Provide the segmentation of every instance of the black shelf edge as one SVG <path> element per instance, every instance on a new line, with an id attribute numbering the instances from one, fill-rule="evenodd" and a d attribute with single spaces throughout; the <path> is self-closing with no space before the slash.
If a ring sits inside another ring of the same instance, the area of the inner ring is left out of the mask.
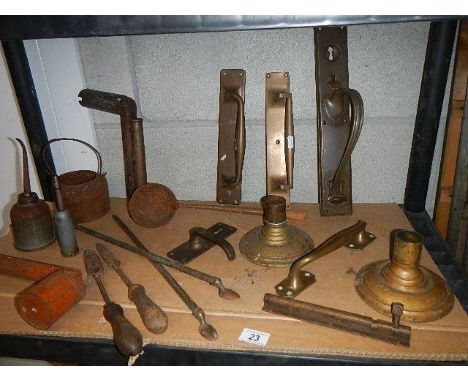
<path id="1" fill-rule="evenodd" d="M 330 356 L 313 356 L 244 351 L 231 351 L 172 347 L 149 344 L 144 347 L 144 353 L 135 361 L 135 366 L 152 365 L 156 366 L 171 365 L 212 365 L 273 366 L 356 365 L 462 365 L 468 362 L 444 361 L 357 358 Z M 44 360 L 49 362 L 72 363 L 83 365 L 127 365 L 127 358 L 118 353 L 112 341 L 103 339 L 97 339 L 65 337 L 11 335 L 1 334 L 0 339 L 0 356 Z"/>
<path id="2" fill-rule="evenodd" d="M 394 15 L 349 15 L 330 15 L 316 16 L 303 15 L 299 16 L 285 15 L 227 15 L 213 16 L 179 15 L 151 16 L 146 16 L 0 16 L 0 40 L 84 37 L 90 37 L 120 35 L 131 35 L 177 33 L 213 32 L 306 27 L 369 24 L 426 21 L 435 21 L 464 18 L 466 16 Z"/>
<path id="3" fill-rule="evenodd" d="M 435 226 L 432 220 L 426 211 L 416 213 L 407 211 L 401 206 L 400 206 L 416 232 L 420 233 L 423 237 L 424 245 L 435 263 L 447 281 L 449 285 L 465 311 L 468 312 L 468 274 L 455 262 L 455 258 L 450 248 Z"/>

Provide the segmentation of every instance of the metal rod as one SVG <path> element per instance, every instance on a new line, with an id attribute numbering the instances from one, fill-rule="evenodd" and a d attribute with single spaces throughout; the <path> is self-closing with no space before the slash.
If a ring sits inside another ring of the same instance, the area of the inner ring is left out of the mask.
<path id="1" fill-rule="evenodd" d="M 44 199 L 48 201 L 53 201 L 53 191 L 43 162 L 41 158 L 41 147 L 48 142 L 48 139 L 37 95 L 24 45 L 22 40 L 13 40 L 11 41 L 2 41 L 3 48 L 6 60 L 9 70 L 24 125 L 37 171 Z M 51 166 L 55 170 L 53 159 L 49 148 L 46 153 L 47 159 Z"/>
<path id="2" fill-rule="evenodd" d="M 411 212 L 424 212 L 430 176 L 441 112 L 450 64 L 457 23 L 457 21 L 444 21 L 442 22 L 432 22 L 430 27 L 418 105 L 407 179 L 404 202 L 404 208 Z"/>
<path id="3" fill-rule="evenodd" d="M 399 325 L 395 327 L 392 322 L 388 322 L 374 319 L 370 317 L 314 304 L 273 295 L 267 293 L 264 297 L 264 302 L 263 311 L 295 318 L 299 320 L 316 324 L 364 336 L 399 345 L 409 346 L 410 342 L 411 330 L 410 326 Z"/>

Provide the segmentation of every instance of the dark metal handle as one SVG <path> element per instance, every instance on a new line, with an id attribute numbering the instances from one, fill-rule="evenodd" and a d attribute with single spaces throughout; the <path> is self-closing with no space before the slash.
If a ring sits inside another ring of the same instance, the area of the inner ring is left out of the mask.
<path id="1" fill-rule="evenodd" d="M 244 110 L 244 102 L 242 98 L 238 93 L 233 91 L 229 91 L 228 94 L 236 101 L 237 105 L 236 135 L 235 138 L 235 163 L 236 171 L 234 179 L 227 181 L 224 186 L 228 188 L 233 188 L 238 186 L 241 180 L 243 164 L 244 160 L 246 143 L 245 119 Z"/>
<path id="2" fill-rule="evenodd" d="M 78 97 L 82 99 L 79 101 L 80 105 L 84 107 L 114 114 L 122 114 L 123 110 L 127 103 L 133 105 L 129 108 L 136 110 L 136 106 L 135 101 L 131 98 L 124 95 L 91 89 L 84 89 L 79 92 Z M 136 117 L 136 114 L 132 117 Z"/>
<path id="3" fill-rule="evenodd" d="M 235 260 L 235 251 L 231 244 L 225 240 L 220 239 L 215 235 L 214 235 L 207 230 L 203 228 L 199 227 L 195 227 L 190 230 L 190 237 L 189 239 L 191 247 L 195 247 L 202 244 L 200 240 L 202 238 L 206 240 L 210 241 L 221 247 L 226 254 L 229 261 Z"/>
<path id="4" fill-rule="evenodd" d="M 56 175 L 51 169 L 48 163 L 47 162 L 45 155 L 46 155 L 46 150 L 52 143 L 60 141 L 73 141 L 78 142 L 90 148 L 96 155 L 98 162 L 98 170 L 95 176 L 98 174 L 102 174 L 102 158 L 98 150 L 95 148 L 90 144 L 82 140 L 74 138 L 56 138 L 48 141 L 43 147 L 41 153 L 42 158 L 46 168 L 49 174 L 53 176 Z"/>
<path id="5" fill-rule="evenodd" d="M 333 92 L 331 96 L 324 101 L 324 107 L 327 114 L 331 119 L 335 119 L 339 117 L 343 114 L 343 97 L 347 97 L 351 105 L 351 131 L 346 146 L 332 180 L 329 181 L 329 193 L 327 197 L 327 201 L 335 205 L 339 205 L 345 202 L 346 198 L 343 192 L 343 188 L 342 179 L 344 171 L 351 158 L 351 155 L 359 138 L 361 132 L 363 121 L 364 110 L 362 97 L 360 96 L 359 92 L 353 89 L 345 88 L 339 88 Z"/>
<path id="6" fill-rule="evenodd" d="M 124 95 L 105 92 L 92 89 L 82 89 L 77 96 L 82 98 L 79 102 L 81 106 L 93 109 L 120 115 L 121 130 L 123 149 L 124 169 L 125 177 L 126 195 L 129 200 L 136 189 L 134 174 L 133 141 L 132 143 L 131 130 L 132 128 L 131 121 L 137 118 L 136 102 L 131 98 Z"/>

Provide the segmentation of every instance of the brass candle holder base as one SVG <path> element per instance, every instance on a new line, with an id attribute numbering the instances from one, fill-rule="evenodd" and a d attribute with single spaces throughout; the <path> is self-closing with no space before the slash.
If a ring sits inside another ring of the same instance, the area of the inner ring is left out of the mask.
<path id="1" fill-rule="evenodd" d="M 424 322 L 436 320 L 448 314 L 453 307 L 454 297 L 444 278 L 419 265 L 422 246 L 422 237 L 418 233 L 399 229 L 395 234 L 390 262 L 386 260 L 371 263 L 363 267 L 356 276 L 355 287 L 358 294 L 366 303 L 378 312 L 391 317 L 391 303 L 401 303 L 405 307 L 401 319 L 405 321 L 416 322 Z"/>
<path id="2" fill-rule="evenodd" d="M 314 243 L 308 234 L 296 227 L 289 225 L 286 221 L 286 201 L 284 197 L 272 195 L 262 197 L 262 205 L 264 209 L 264 225 L 256 227 L 244 235 L 241 240 L 239 246 L 241 252 L 247 259 L 256 264 L 261 266 L 282 267 L 288 266 L 296 260 L 314 248 Z"/>

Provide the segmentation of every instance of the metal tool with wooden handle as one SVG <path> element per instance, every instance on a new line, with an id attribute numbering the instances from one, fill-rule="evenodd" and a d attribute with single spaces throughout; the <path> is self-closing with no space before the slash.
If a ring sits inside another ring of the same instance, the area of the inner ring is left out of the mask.
<path id="1" fill-rule="evenodd" d="M 86 249 L 83 257 L 85 266 L 88 273 L 95 279 L 105 303 L 103 311 L 104 317 L 111 325 L 112 329 L 114 342 L 119 351 L 126 356 L 134 356 L 138 354 L 142 351 L 143 343 L 141 334 L 136 327 L 131 324 L 125 316 L 121 306 L 111 301 L 100 278 L 104 271 L 103 265 L 97 253 L 90 249 Z"/>
<path id="2" fill-rule="evenodd" d="M 110 268 L 115 271 L 126 285 L 128 289 L 128 294 L 129 300 L 133 302 L 136 307 L 145 326 L 151 333 L 159 334 L 165 331 L 168 325 L 168 319 L 165 313 L 146 293 L 145 289 L 142 285 L 132 283 L 125 273 L 122 270 L 120 266 L 121 262 L 115 258 L 111 251 L 103 244 L 98 243 L 96 246 L 97 251 Z"/>
<path id="3" fill-rule="evenodd" d="M 214 327 L 206 321 L 205 312 L 198 306 L 181 286 L 163 266 L 155 262 L 150 262 L 163 277 L 187 306 L 192 313 L 192 314 L 199 322 L 199 333 L 205 338 L 209 340 L 216 340 L 218 337 L 218 333 Z M 136 246 L 147 251 L 148 249 L 121 219 L 117 216 L 113 214 L 113 219 L 126 234 Z"/>

